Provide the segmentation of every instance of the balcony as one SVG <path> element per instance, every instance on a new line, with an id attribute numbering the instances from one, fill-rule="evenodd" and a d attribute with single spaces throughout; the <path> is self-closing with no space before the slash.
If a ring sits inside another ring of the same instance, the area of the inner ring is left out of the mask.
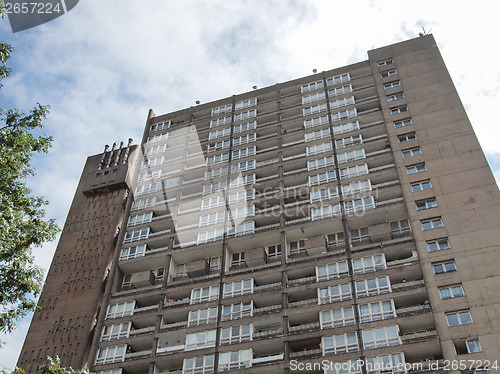
<path id="1" fill-rule="evenodd" d="M 134 352 L 126 353 L 125 356 L 125 361 L 134 360 L 138 359 L 147 358 L 151 357 L 152 353 L 152 350 L 147 350 L 145 351 Z"/>

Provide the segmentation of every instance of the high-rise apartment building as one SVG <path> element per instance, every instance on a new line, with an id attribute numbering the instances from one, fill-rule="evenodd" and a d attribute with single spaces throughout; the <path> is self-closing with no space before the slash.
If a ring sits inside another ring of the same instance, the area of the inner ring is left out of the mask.
<path id="1" fill-rule="evenodd" d="M 46 355 L 59 355 L 64 365 L 78 367 L 86 364 L 99 374 L 186 374 L 234 371 L 245 373 L 494 373 L 500 354 L 500 300 L 499 293 L 500 197 L 498 188 L 434 41 L 430 35 L 369 51 L 368 60 L 163 115 L 149 114 L 141 147 L 120 147 L 88 159 L 27 338 L 17 365 L 33 372 Z"/>

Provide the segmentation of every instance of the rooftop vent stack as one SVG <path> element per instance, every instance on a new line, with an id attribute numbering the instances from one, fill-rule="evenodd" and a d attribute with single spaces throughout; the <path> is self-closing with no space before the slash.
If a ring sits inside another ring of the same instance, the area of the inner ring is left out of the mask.
<path id="1" fill-rule="evenodd" d="M 99 165 L 98 170 L 101 170 L 104 165 L 104 161 L 106 153 L 109 147 L 109 145 L 105 145 L 105 147 L 102 155 L 100 161 Z"/>
<path id="2" fill-rule="evenodd" d="M 116 142 L 115 142 L 112 147 L 106 166 L 106 168 L 110 168 L 109 167 L 111 163 L 115 148 L 116 148 Z"/>
<path id="3" fill-rule="evenodd" d="M 117 166 L 119 163 L 119 158 L 120 160 L 121 151 L 123 146 L 123 142 L 124 141 L 120 142 L 119 150 L 118 151 L 115 159 L 114 166 Z"/>
<path id="4" fill-rule="evenodd" d="M 128 144 L 125 150 L 125 156 L 124 154 L 123 164 L 126 164 L 128 160 L 129 153 L 131 144 L 133 140 L 134 139 L 130 138 L 128 140 Z"/>

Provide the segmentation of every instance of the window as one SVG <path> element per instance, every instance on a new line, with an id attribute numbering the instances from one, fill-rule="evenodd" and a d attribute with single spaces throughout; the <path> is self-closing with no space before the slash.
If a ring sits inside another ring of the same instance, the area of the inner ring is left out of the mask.
<path id="1" fill-rule="evenodd" d="M 444 225 L 441 217 L 435 217 L 437 218 L 433 218 L 424 220 L 421 221 L 422 229 L 423 231 L 438 228 L 443 227 Z"/>
<path id="2" fill-rule="evenodd" d="M 224 141 L 219 141 L 211 145 L 207 145 L 207 150 L 208 152 L 212 152 L 229 148 L 230 146 L 230 141 L 228 140 L 222 140 Z"/>
<path id="3" fill-rule="evenodd" d="M 320 92 L 302 97 L 302 104 L 309 104 L 316 101 L 323 100 L 325 99 L 326 95 L 324 91 L 322 91 Z"/>
<path id="4" fill-rule="evenodd" d="M 384 254 L 377 254 L 352 260 L 353 268 L 353 274 L 360 274 L 370 272 L 387 268 Z"/>
<path id="5" fill-rule="evenodd" d="M 237 159 L 255 155 L 256 151 L 256 147 L 254 146 L 246 148 L 245 148 L 233 151 L 232 153 L 232 157 L 233 159 Z"/>
<path id="6" fill-rule="evenodd" d="M 232 254 L 231 259 L 231 266 L 236 266 L 245 265 L 244 258 L 244 251 L 236 253 L 234 253 Z"/>
<path id="7" fill-rule="evenodd" d="M 240 113 L 234 115 L 234 121 L 238 121 L 248 119 L 254 117 L 256 117 L 257 113 L 256 109 Z"/>
<path id="8" fill-rule="evenodd" d="M 380 301 L 364 304 L 358 305 L 359 317 L 361 323 L 369 322 L 396 317 L 396 313 L 394 304 L 393 300 L 386 300 L 384 301 Z"/>
<path id="9" fill-rule="evenodd" d="M 408 219 L 402 219 L 404 220 L 394 221 L 390 222 L 391 234 L 391 236 L 395 236 L 400 235 L 407 233 L 411 231 L 410 225 Z"/>
<path id="10" fill-rule="evenodd" d="M 437 202 L 435 198 L 428 198 L 430 199 L 420 200 L 415 202 L 417 210 L 417 211 L 429 209 L 437 207 Z"/>
<path id="11" fill-rule="evenodd" d="M 205 173 L 205 179 L 211 179 L 217 177 L 224 176 L 226 175 L 228 171 L 228 167 L 226 166 L 221 168 L 206 170 Z"/>
<path id="12" fill-rule="evenodd" d="M 227 298 L 231 297 L 244 295 L 253 293 L 253 286 L 254 284 L 253 279 L 248 279 L 224 284 L 223 293 L 223 298 Z"/>
<path id="13" fill-rule="evenodd" d="M 157 169 L 159 170 L 156 170 L 139 174 L 138 180 L 139 182 L 153 179 L 158 178 L 161 176 L 161 169 Z"/>
<path id="14" fill-rule="evenodd" d="M 222 328 L 221 331 L 220 344 L 223 345 L 247 342 L 252 340 L 253 326 L 252 324 L 246 324 L 248 325 L 233 326 L 226 328 Z"/>
<path id="15" fill-rule="evenodd" d="M 113 325 L 108 325 L 103 327 L 101 338 L 101 341 L 108 341 L 122 338 L 126 338 L 129 336 L 129 332 L 131 327 L 131 322 L 124 322 L 124 323 Z"/>
<path id="16" fill-rule="evenodd" d="M 378 295 L 391 292 L 391 287 L 389 277 L 385 276 L 386 277 L 381 277 L 370 279 L 363 280 L 355 282 L 356 291 L 357 297 L 365 297 L 374 295 Z"/>
<path id="17" fill-rule="evenodd" d="M 248 217 L 250 217 L 254 216 L 254 205 L 247 205 L 249 206 L 244 206 L 239 208 L 231 209 L 228 213 L 228 220 L 231 221 L 238 220 L 242 220 Z"/>
<path id="18" fill-rule="evenodd" d="M 304 85 L 301 88 L 301 92 L 303 93 L 313 91 L 324 87 L 323 81 L 318 81 L 316 82 Z"/>
<path id="19" fill-rule="evenodd" d="M 148 137 L 147 142 L 150 143 L 162 141 L 167 140 L 168 138 L 169 133 L 163 133 L 165 134 L 161 134 L 150 136 Z"/>
<path id="20" fill-rule="evenodd" d="M 450 261 L 441 262 L 432 264 L 433 268 L 434 274 L 440 274 L 449 272 L 453 272 L 457 270 L 456 267 L 454 260 L 450 260 Z"/>
<path id="21" fill-rule="evenodd" d="M 236 146 L 249 143 L 255 141 L 257 137 L 255 133 L 251 133 L 251 134 L 244 135 L 239 137 L 233 138 L 233 146 Z"/>
<path id="22" fill-rule="evenodd" d="M 144 245 L 136 246 L 125 248 L 124 247 L 121 251 L 120 260 L 126 260 L 144 256 L 147 249 L 147 247 L 144 243 Z"/>
<path id="23" fill-rule="evenodd" d="M 211 140 L 222 137 L 229 136 L 231 131 L 231 129 L 229 128 L 223 128 L 209 133 L 209 140 Z"/>
<path id="24" fill-rule="evenodd" d="M 355 351 L 359 350 L 359 347 L 356 332 L 351 332 L 330 336 L 326 336 L 322 338 L 322 342 L 321 346 L 323 351 L 323 355 L 338 354 Z"/>
<path id="25" fill-rule="evenodd" d="M 310 199 L 311 203 L 317 202 L 325 200 L 329 200 L 338 197 L 338 188 L 336 187 L 329 187 L 331 188 L 326 188 L 310 192 Z"/>
<path id="26" fill-rule="evenodd" d="M 330 151 L 332 151 L 332 143 L 330 142 L 325 142 L 327 143 L 322 143 L 306 147 L 306 153 L 308 156 Z"/>
<path id="27" fill-rule="evenodd" d="M 231 124 L 231 116 L 226 116 L 228 117 L 222 117 L 217 119 L 211 120 L 210 124 L 210 128 L 219 127 L 217 126 L 227 125 Z"/>
<path id="28" fill-rule="evenodd" d="M 122 303 L 114 304 L 108 306 L 105 319 L 116 318 L 133 315 L 133 312 L 135 308 L 135 300 L 133 301 L 126 302 Z"/>
<path id="29" fill-rule="evenodd" d="M 187 263 L 180 263 L 182 264 L 178 264 L 175 269 L 175 277 L 183 277 L 188 275 L 187 270 Z"/>
<path id="30" fill-rule="evenodd" d="M 368 174 L 368 165 L 366 164 L 358 164 L 360 165 L 355 165 L 350 167 L 344 168 L 339 169 L 340 179 L 351 178 L 353 178 L 361 175 Z"/>
<path id="31" fill-rule="evenodd" d="M 309 119 L 308 119 L 304 121 L 304 125 L 305 129 L 312 128 L 318 126 L 324 125 L 325 124 L 329 124 L 328 117 L 327 115 L 326 115 L 318 117 Z"/>
<path id="32" fill-rule="evenodd" d="M 235 188 L 247 185 L 252 184 L 255 182 L 255 174 L 246 174 L 248 175 L 239 176 L 236 178 L 231 180 L 230 184 L 230 188 Z"/>
<path id="33" fill-rule="evenodd" d="M 216 330 L 209 330 L 207 331 L 203 331 L 195 333 L 186 334 L 185 345 L 185 351 L 204 348 L 211 347 L 215 347 L 216 335 Z"/>
<path id="34" fill-rule="evenodd" d="M 234 134 L 242 133 L 243 132 L 256 129 L 257 125 L 256 121 L 252 121 L 247 123 L 235 125 L 233 130 Z"/>
<path id="35" fill-rule="evenodd" d="M 342 83 L 350 81 L 350 75 L 348 74 L 343 74 L 341 75 L 336 76 L 329 78 L 327 78 L 327 86 L 335 85 L 341 83 Z"/>
<path id="36" fill-rule="evenodd" d="M 409 133 L 403 134 L 402 135 L 398 135 L 398 139 L 399 143 L 401 143 L 414 140 L 417 139 L 416 134 L 413 132 Z"/>
<path id="37" fill-rule="evenodd" d="M 218 207 L 223 206 L 225 205 L 225 201 L 224 196 L 217 196 L 215 197 L 208 198 L 202 200 L 201 209 L 202 211 L 205 210 Z"/>
<path id="38" fill-rule="evenodd" d="M 145 213 L 129 217 L 128 226 L 141 225 L 139 224 L 147 223 L 151 222 L 153 214 L 152 212 L 147 212 L 149 213 Z"/>
<path id="39" fill-rule="evenodd" d="M 214 354 L 210 355 L 207 355 L 199 357 L 185 358 L 183 362 L 183 366 L 182 371 L 183 374 L 206 374 L 214 372 Z"/>
<path id="40" fill-rule="evenodd" d="M 415 147 L 417 148 L 414 148 L 402 151 L 402 154 L 403 158 L 407 158 L 417 156 L 422 154 L 420 147 Z"/>
<path id="41" fill-rule="evenodd" d="M 349 132 L 355 131 L 360 129 L 359 123 L 360 122 L 356 121 L 355 122 L 351 122 L 335 126 L 333 128 L 334 135 L 340 135 Z"/>
<path id="42" fill-rule="evenodd" d="M 237 351 L 220 353 L 219 360 L 219 371 L 233 371 L 239 369 L 250 367 L 252 366 L 253 353 L 251 348 L 250 349 Z"/>
<path id="43" fill-rule="evenodd" d="M 282 252 L 281 249 L 281 244 L 277 244 L 275 245 L 271 245 L 266 247 L 265 250 L 267 254 L 267 257 L 271 259 L 281 257 Z"/>
<path id="44" fill-rule="evenodd" d="M 301 239 L 302 240 L 293 241 L 289 243 L 289 250 L 291 255 L 293 254 L 297 254 L 304 250 L 305 250 L 305 240 Z"/>
<path id="45" fill-rule="evenodd" d="M 225 181 L 219 181 L 219 182 L 203 186 L 203 193 L 204 195 L 217 192 L 226 188 L 227 182 L 227 181 L 223 180 Z"/>
<path id="46" fill-rule="evenodd" d="M 343 86 L 335 88 L 332 89 L 328 91 L 329 96 L 332 97 L 341 95 L 349 93 L 353 92 L 352 91 L 352 86 L 350 85 L 346 85 L 348 86 Z"/>
<path id="47" fill-rule="evenodd" d="M 218 163 L 227 162 L 229 158 L 229 153 L 222 153 L 224 154 L 220 154 L 208 157 L 205 164 L 210 165 Z"/>
<path id="48" fill-rule="evenodd" d="M 377 64 L 377 66 L 380 67 L 386 66 L 390 64 L 393 64 L 393 60 L 392 58 L 388 58 L 388 59 L 380 61 Z"/>
<path id="49" fill-rule="evenodd" d="M 408 112 L 408 108 L 407 105 L 400 105 L 402 106 L 394 107 L 390 108 L 390 111 L 391 115 L 394 115 L 406 112 Z"/>
<path id="50" fill-rule="evenodd" d="M 421 172 L 423 172 L 427 170 L 425 164 L 426 163 L 419 163 L 419 164 L 407 166 L 406 168 L 407 172 L 408 175 L 415 174 Z"/>
<path id="51" fill-rule="evenodd" d="M 347 261 L 340 261 L 342 262 L 337 262 L 319 266 L 316 266 L 316 278 L 318 282 L 321 281 L 338 278 L 345 275 L 348 275 L 348 268 Z"/>
<path id="52" fill-rule="evenodd" d="M 416 182 L 411 184 L 412 193 L 413 192 L 427 190 L 432 188 L 431 182 L 429 180 L 425 180 L 425 181 Z"/>
<path id="53" fill-rule="evenodd" d="M 199 221 L 199 227 L 201 227 L 215 224 L 224 222 L 225 218 L 225 211 L 219 211 L 221 212 L 216 212 L 211 214 L 200 216 Z"/>
<path id="54" fill-rule="evenodd" d="M 210 267 L 211 272 L 212 271 L 216 271 L 220 270 L 221 266 L 221 256 L 216 256 L 218 257 L 212 257 L 207 259 Z"/>
<path id="55" fill-rule="evenodd" d="M 402 99 L 404 98 L 404 96 L 403 92 L 400 92 L 395 94 L 389 95 L 387 97 L 387 101 L 390 102 Z"/>
<path id="56" fill-rule="evenodd" d="M 143 168 L 150 167 L 158 166 L 162 164 L 164 159 L 163 155 L 162 157 L 153 158 L 144 160 L 144 161 L 141 167 Z"/>
<path id="57" fill-rule="evenodd" d="M 334 171 L 329 171 L 327 172 L 311 176 L 309 176 L 309 186 L 319 185 L 336 181 L 336 175 Z"/>
<path id="58" fill-rule="evenodd" d="M 133 202 L 131 210 L 138 210 L 148 208 L 150 208 L 154 206 L 156 202 L 156 198 L 154 196 L 153 198 L 149 198 L 136 201 Z"/>
<path id="59" fill-rule="evenodd" d="M 199 244 L 222 240 L 223 234 L 223 229 L 221 228 L 222 229 L 217 229 L 199 233 L 198 236 L 197 243 Z"/>
<path id="60" fill-rule="evenodd" d="M 413 124 L 412 119 L 404 119 L 406 120 L 395 121 L 394 124 L 395 128 L 400 128 L 412 125 Z"/>
<path id="61" fill-rule="evenodd" d="M 365 153 L 364 149 L 358 149 L 360 150 L 355 150 L 343 153 L 341 153 L 337 155 L 338 163 L 340 164 L 345 163 L 356 160 L 363 159 L 365 158 Z"/>
<path id="62" fill-rule="evenodd" d="M 328 128 L 324 128 L 326 129 L 323 129 L 308 133 L 305 134 L 305 142 L 317 140 L 325 138 L 330 137 L 330 129 Z"/>
<path id="63" fill-rule="evenodd" d="M 122 368 L 117 368 L 119 369 L 112 369 L 103 371 L 99 371 L 95 374 L 122 374 Z"/>
<path id="64" fill-rule="evenodd" d="M 143 240 L 148 238 L 150 230 L 149 228 L 145 228 L 143 229 L 137 230 L 130 232 L 126 232 L 124 240 L 124 244 L 137 241 Z"/>
<path id="65" fill-rule="evenodd" d="M 442 239 L 438 239 L 426 242 L 427 248 L 429 252 L 431 252 L 448 249 L 451 247 L 447 238 L 440 238 Z"/>
<path id="66" fill-rule="evenodd" d="M 236 164 L 232 165 L 231 170 L 231 172 L 235 173 L 236 172 L 241 172 L 249 170 L 255 169 L 255 160 L 249 160 Z"/>
<path id="67" fill-rule="evenodd" d="M 330 105 L 331 109 L 339 108 L 341 107 L 350 105 L 355 103 L 355 100 L 353 96 L 349 97 L 348 97 L 340 99 L 333 101 L 330 102 Z"/>
<path id="68" fill-rule="evenodd" d="M 248 189 L 250 190 L 245 190 L 229 194 L 229 203 L 231 204 L 236 203 L 242 201 L 246 201 L 251 200 L 255 198 L 255 190 L 253 189 Z"/>
<path id="69" fill-rule="evenodd" d="M 466 340 L 466 344 L 468 353 L 475 353 L 482 352 L 482 349 L 478 338 L 474 339 Z"/>
<path id="70" fill-rule="evenodd" d="M 246 317 L 251 317 L 253 314 L 253 301 L 249 301 L 251 302 L 226 305 L 222 306 L 222 321 L 239 319 Z"/>
<path id="71" fill-rule="evenodd" d="M 453 285 L 444 287 L 440 287 L 439 290 L 440 297 L 442 300 L 459 297 L 465 296 L 465 294 L 463 288 L 461 284 L 456 284 L 458 285 Z"/>
<path id="72" fill-rule="evenodd" d="M 370 240 L 369 232 L 367 227 L 361 227 L 363 228 L 359 228 L 350 230 L 350 238 L 352 243 L 368 241 Z"/>
<path id="73" fill-rule="evenodd" d="M 363 345 L 365 349 L 370 349 L 383 347 L 401 344 L 401 340 L 399 336 L 399 329 L 397 325 L 389 326 L 367 330 L 362 330 Z"/>
<path id="74" fill-rule="evenodd" d="M 322 103 L 324 104 L 314 105 L 316 106 L 307 107 L 303 109 L 303 116 L 311 115 L 312 114 L 316 114 L 322 112 L 327 111 L 327 107 L 326 103 Z"/>
<path id="75" fill-rule="evenodd" d="M 162 282 L 164 279 L 165 272 L 165 268 L 161 268 L 153 270 L 153 273 L 155 277 L 155 282 Z"/>
<path id="76" fill-rule="evenodd" d="M 336 232 L 338 233 L 333 233 L 328 235 L 327 237 L 327 241 L 329 245 L 339 246 L 340 245 L 345 245 L 345 243 L 344 232 Z"/>
<path id="77" fill-rule="evenodd" d="M 209 286 L 195 289 L 191 290 L 190 304 L 194 304 L 199 303 L 215 300 L 217 300 L 219 296 L 219 286 L 217 285 L 212 285 L 214 286 Z"/>
<path id="78" fill-rule="evenodd" d="M 327 328 L 339 327 L 344 326 L 350 325 L 355 323 L 354 311 L 353 307 L 346 307 L 344 308 L 336 309 L 334 310 L 320 311 L 320 325 L 322 329 Z"/>
<path id="79" fill-rule="evenodd" d="M 211 116 L 218 116 L 226 113 L 230 113 L 232 110 L 232 106 L 230 103 L 229 105 L 223 106 L 216 108 L 212 109 L 211 114 Z"/>
<path id="80" fill-rule="evenodd" d="M 150 127 L 150 131 L 153 132 L 153 131 L 157 131 L 170 128 L 171 122 L 169 121 L 165 121 L 165 122 L 154 124 Z"/>
<path id="81" fill-rule="evenodd" d="M 215 323 L 217 319 L 217 307 L 195 310 L 189 312 L 188 321 L 188 327 L 208 324 Z"/>
<path id="82" fill-rule="evenodd" d="M 369 210 L 375 208 L 375 202 L 373 196 L 369 196 L 371 197 L 367 197 L 344 202 L 344 210 L 346 214 L 352 214 L 358 212 Z"/>
<path id="83" fill-rule="evenodd" d="M 357 112 L 356 108 L 352 108 L 347 110 L 338 112 L 336 113 L 332 113 L 332 121 L 335 122 L 345 119 L 350 118 L 357 116 Z"/>
<path id="84" fill-rule="evenodd" d="M 127 345 L 122 345 L 118 346 L 114 346 L 102 348 L 99 348 L 96 359 L 95 363 L 96 365 L 107 364 L 124 361 L 124 358 L 126 350 Z"/>
<path id="85" fill-rule="evenodd" d="M 385 71 L 380 74 L 381 76 L 381 78 L 386 78 L 392 76 L 397 75 L 397 73 L 396 69 L 392 69 L 392 70 Z"/>
<path id="86" fill-rule="evenodd" d="M 335 144 L 337 149 L 355 145 L 363 143 L 361 134 L 360 134 L 356 136 L 352 136 L 340 139 L 335 140 Z"/>
<path id="87" fill-rule="evenodd" d="M 384 84 L 384 89 L 390 89 L 402 86 L 399 80 L 398 80 L 396 81 L 395 81 Z"/>
<path id="88" fill-rule="evenodd" d="M 367 374 L 372 374 L 389 373 L 400 374 L 407 373 L 406 367 L 403 353 L 394 353 L 396 354 L 381 355 L 379 356 L 366 358 Z M 383 367 L 383 371 L 379 370 Z"/>
<path id="89" fill-rule="evenodd" d="M 133 286 L 132 285 L 132 281 L 131 283 L 132 278 L 132 274 L 128 273 L 130 274 L 125 274 L 122 279 L 121 289 L 122 287 L 122 289 Z"/>
<path id="90" fill-rule="evenodd" d="M 462 310 L 464 311 L 459 311 L 450 313 L 446 313 L 446 319 L 449 327 L 450 326 L 454 326 L 472 323 L 472 318 L 469 310 Z"/>
<path id="91" fill-rule="evenodd" d="M 344 300 L 348 300 L 352 298 L 351 287 L 349 283 L 341 284 L 332 286 L 322 289 L 318 289 L 318 300 L 319 305 L 331 303 Z"/>
<path id="92" fill-rule="evenodd" d="M 257 104 L 257 98 L 254 98 L 242 101 L 241 101 L 235 104 L 235 110 L 239 110 L 254 106 Z"/>
<path id="93" fill-rule="evenodd" d="M 313 160 L 309 160 L 307 164 L 308 168 L 309 171 L 314 170 L 325 167 L 333 166 L 334 164 L 334 160 L 333 156 L 325 156 L 325 157 L 318 159 Z"/>
<path id="94" fill-rule="evenodd" d="M 166 144 L 160 144 L 162 145 L 157 145 L 152 147 L 146 148 L 145 153 L 145 155 L 153 155 L 164 152 L 166 149 Z"/>
<path id="95" fill-rule="evenodd" d="M 341 210 L 341 206 L 339 202 L 338 204 L 330 205 L 325 205 L 318 208 L 312 208 L 311 211 L 311 219 L 313 220 L 324 219 L 340 215 L 342 214 Z"/>
<path id="96" fill-rule="evenodd" d="M 254 221 L 250 221 L 248 222 L 242 223 L 235 226 L 228 227 L 228 232 L 227 232 L 229 236 L 240 236 L 254 233 L 255 229 L 255 223 Z"/>

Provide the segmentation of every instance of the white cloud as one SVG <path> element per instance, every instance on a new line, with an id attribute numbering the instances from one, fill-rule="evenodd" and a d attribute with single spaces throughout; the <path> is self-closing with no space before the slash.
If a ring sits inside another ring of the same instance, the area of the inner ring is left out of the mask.
<path id="1" fill-rule="evenodd" d="M 474 4 L 463 3 L 454 13 L 449 11 L 457 2 L 423 0 L 416 2 L 374 0 L 343 2 L 341 8 L 337 2 L 323 0 L 255 1 L 250 4 L 240 0 L 182 1 L 152 1 L 133 2 L 86 0 L 79 3 L 70 13 L 45 25 L 12 35 L 5 21 L 0 23 L 1 39 L 17 47 L 13 59 L 14 74 L 0 92 L 2 106 L 16 106 L 26 111 L 38 101 L 52 106 L 45 132 L 54 135 L 54 146 L 48 155 L 37 157 L 38 176 L 32 181 L 33 192 L 46 196 L 52 204 L 47 209 L 48 216 L 63 224 L 87 156 L 101 152 L 105 143 L 124 141 L 131 137 L 140 142 L 148 109 L 153 108 L 158 115 L 193 105 L 197 99 L 206 102 L 250 90 L 253 85 L 261 87 L 310 74 L 313 68 L 325 70 L 366 59 L 367 50 L 418 36 L 423 28 L 432 30 L 483 148 L 488 151 L 490 163 L 500 160 L 497 142 L 500 130 L 492 121 L 491 110 L 498 101 L 499 77 L 495 51 L 491 46 L 492 36 L 497 34 L 495 17 L 500 9 L 500 3 L 490 3 L 488 11 Z M 6 338 L 8 348 L 0 352 L 0 361 L 12 368 L 16 361 L 20 334 Z M 35 251 L 38 263 L 48 266 L 56 244 L 51 244 Z"/>

